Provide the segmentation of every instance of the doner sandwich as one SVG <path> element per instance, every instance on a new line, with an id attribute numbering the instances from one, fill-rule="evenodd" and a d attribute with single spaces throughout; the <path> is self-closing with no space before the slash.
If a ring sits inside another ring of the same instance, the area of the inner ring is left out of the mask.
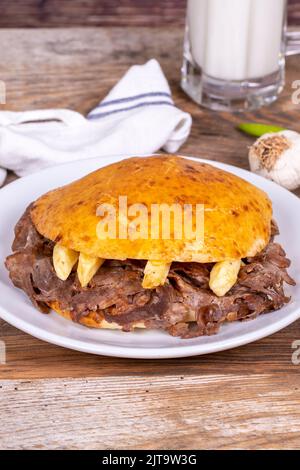
<path id="1" fill-rule="evenodd" d="M 222 323 L 254 318 L 261 314 L 279 309 L 290 300 L 284 293 L 284 283 L 295 285 L 286 271 L 290 263 L 280 245 L 273 241 L 279 230 L 272 218 L 272 203 L 264 192 L 238 177 L 209 165 L 175 156 L 154 156 L 143 158 L 129 158 L 100 169 L 68 185 L 49 192 L 30 205 L 16 226 L 13 253 L 6 260 L 6 267 L 15 286 L 23 290 L 40 311 L 47 313 L 52 309 L 64 317 L 87 327 L 117 329 L 130 332 L 137 328 L 165 330 L 172 335 L 187 338 L 217 333 Z"/>

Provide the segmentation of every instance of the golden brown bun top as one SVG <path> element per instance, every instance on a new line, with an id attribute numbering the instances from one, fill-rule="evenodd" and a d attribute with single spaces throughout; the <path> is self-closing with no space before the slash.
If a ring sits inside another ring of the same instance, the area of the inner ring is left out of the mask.
<path id="1" fill-rule="evenodd" d="M 209 165 L 175 156 L 168 155 L 126 159 L 100 169 L 71 184 L 47 193 L 36 201 L 31 211 L 31 217 L 39 233 L 51 240 L 79 252 L 107 259 L 144 259 L 148 260 L 213 262 L 253 256 L 262 250 L 269 242 L 272 211 L 271 202 L 264 192 L 234 175 Z M 138 240 L 101 240 L 97 237 L 96 228 L 100 218 L 96 214 L 97 207 L 103 203 L 110 203 L 117 207 L 119 196 L 128 196 L 128 204 L 143 203 L 149 208 L 154 203 L 204 204 L 205 209 L 204 222 L 204 246 L 195 240 L 158 239 Z"/>

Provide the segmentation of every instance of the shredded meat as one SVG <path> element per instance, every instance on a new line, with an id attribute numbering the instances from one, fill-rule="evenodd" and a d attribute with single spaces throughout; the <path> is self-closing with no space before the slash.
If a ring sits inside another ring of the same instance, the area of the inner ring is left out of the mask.
<path id="1" fill-rule="evenodd" d="M 122 326 L 124 331 L 130 331 L 136 322 L 143 321 L 147 328 L 159 328 L 167 331 L 172 335 L 187 338 L 218 333 L 221 324 L 227 321 L 244 320 L 254 318 L 261 314 L 279 309 L 290 300 L 284 293 L 283 283 L 296 284 L 286 271 L 290 263 L 280 245 L 274 242 L 274 237 L 279 233 L 276 223 L 272 223 L 272 239 L 263 252 L 252 258 L 245 259 L 235 286 L 224 297 L 217 297 L 209 288 L 209 278 L 212 264 L 187 263 L 173 263 L 166 283 L 163 287 L 150 290 L 143 289 L 142 284 L 144 261 L 131 260 L 123 261 L 106 261 L 87 287 L 81 288 L 75 271 L 72 272 L 67 281 L 61 281 L 56 275 L 53 267 L 52 258 L 54 243 L 39 235 L 30 219 L 30 206 L 15 227 L 15 238 L 12 248 L 14 253 L 6 259 L 6 266 L 9 271 L 10 277 L 15 286 L 25 291 L 35 306 L 45 313 L 49 312 L 49 303 L 56 300 L 62 309 L 70 311 L 73 321 L 77 322 L 92 312 L 98 312 L 107 322 L 115 322 Z"/>

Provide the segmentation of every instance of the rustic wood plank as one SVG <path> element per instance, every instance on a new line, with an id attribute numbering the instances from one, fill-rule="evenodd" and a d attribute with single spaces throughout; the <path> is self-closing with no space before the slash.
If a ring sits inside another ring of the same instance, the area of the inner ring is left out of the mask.
<path id="1" fill-rule="evenodd" d="M 299 0 L 289 0 L 289 11 L 288 9 L 289 17 L 289 22 L 292 24 L 299 25 L 300 23 L 300 4 Z"/>
<path id="2" fill-rule="evenodd" d="M 1 27 L 58 27 L 81 26 L 136 26 L 183 25 L 185 16 L 186 0 L 108 0 L 65 0 L 14 0 L 14 2 L 2 1 L 0 24 Z"/>
<path id="3" fill-rule="evenodd" d="M 300 449 L 299 375 L 275 376 L 267 372 L 263 374 L 237 374 L 233 376 L 213 373 L 208 376 L 177 375 L 146 378 L 137 376 L 113 377 L 98 379 L 79 379 L 20 381 L 5 381 L 0 390 L 0 412 L 1 418 L 0 449 L 196 449 L 258 449 L 262 448 L 277 449 Z"/>
<path id="4" fill-rule="evenodd" d="M 1 0 L 0 27 L 59 27 L 82 26 L 160 26 L 183 25 L 185 20 L 186 0 L 100 0 L 54 0 L 18 0 L 10 1 Z M 300 5 L 299 0 L 289 0 L 289 21 L 294 24 L 300 24 Z"/>

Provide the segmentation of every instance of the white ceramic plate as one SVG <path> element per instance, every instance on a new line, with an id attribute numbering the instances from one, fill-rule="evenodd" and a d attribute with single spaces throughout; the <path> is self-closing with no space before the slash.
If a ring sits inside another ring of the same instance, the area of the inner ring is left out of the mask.
<path id="1" fill-rule="evenodd" d="M 300 212 L 300 200 L 291 193 L 275 184 L 249 172 L 235 167 L 209 161 L 207 162 L 237 175 L 265 190 L 273 201 L 275 218 L 279 225 L 281 232 L 279 239 L 292 261 L 291 274 L 299 284 L 291 289 L 287 287 L 287 291 L 292 297 L 292 301 L 279 311 L 261 316 L 253 321 L 231 323 L 223 326 L 217 335 L 186 340 L 172 337 L 161 331 L 141 331 L 130 333 L 115 331 L 90 329 L 66 320 L 53 312 L 48 315 L 43 315 L 33 307 L 24 293 L 13 286 L 8 278 L 8 274 L 3 264 L 6 256 L 11 253 L 14 226 L 28 204 L 47 191 L 70 182 L 96 169 L 121 159 L 120 156 L 84 161 L 58 166 L 18 180 L 0 190 L 0 218 L 1 222 L 0 247 L 0 316 L 10 324 L 38 338 L 64 347 L 95 354 L 111 356 L 137 358 L 171 358 L 205 354 L 228 349 L 249 343 L 267 336 L 280 330 L 300 318 L 300 252 L 299 248 L 300 232 L 299 216 Z"/>

